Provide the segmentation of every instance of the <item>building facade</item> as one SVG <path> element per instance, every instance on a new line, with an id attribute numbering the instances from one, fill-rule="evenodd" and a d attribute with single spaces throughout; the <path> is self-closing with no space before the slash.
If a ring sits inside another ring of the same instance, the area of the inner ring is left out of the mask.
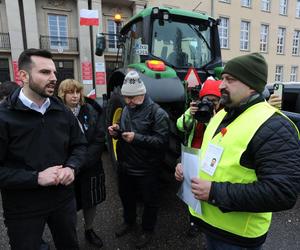
<path id="1" fill-rule="evenodd" d="M 115 67 L 114 62 L 117 55 L 117 38 L 115 34 L 119 28 L 113 18 L 116 13 L 122 14 L 122 24 L 146 6 L 163 6 L 198 11 L 220 19 L 219 32 L 222 51 L 222 58 L 224 63 L 233 57 L 252 52 L 262 52 L 269 64 L 269 82 L 284 81 L 282 82 L 299 81 L 300 29 L 300 0 L 212 0 L 206 1 L 152 0 L 7 0 L 0 0 L 0 81 L 11 80 L 18 81 L 17 66 L 17 60 L 20 53 L 26 48 L 42 48 L 50 50 L 54 55 L 54 60 L 57 68 L 59 81 L 68 78 L 74 78 L 83 82 L 86 94 L 95 88 L 98 97 L 106 92 L 105 78 Z M 81 9 L 89 9 L 98 10 L 100 22 L 98 27 L 80 26 L 80 13 Z M 98 32 L 106 32 L 107 41 L 106 50 L 103 56 L 95 56 L 95 40 Z"/>

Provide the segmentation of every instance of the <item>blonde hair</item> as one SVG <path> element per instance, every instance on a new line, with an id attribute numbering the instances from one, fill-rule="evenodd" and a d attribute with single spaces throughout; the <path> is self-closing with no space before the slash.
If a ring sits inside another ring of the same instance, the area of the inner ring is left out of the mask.
<path id="1" fill-rule="evenodd" d="M 65 96 L 66 94 L 74 91 L 75 90 L 76 90 L 80 92 L 80 102 L 79 100 L 80 105 L 83 105 L 84 103 L 83 86 L 79 81 L 72 79 L 64 79 L 60 84 L 58 90 L 58 95 L 63 101 L 65 104 Z"/>

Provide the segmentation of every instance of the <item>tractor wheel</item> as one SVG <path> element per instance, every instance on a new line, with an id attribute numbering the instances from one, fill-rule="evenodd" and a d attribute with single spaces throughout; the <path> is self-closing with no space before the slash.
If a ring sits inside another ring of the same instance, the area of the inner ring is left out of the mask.
<path id="1" fill-rule="evenodd" d="M 110 98 L 107 105 L 106 121 L 107 127 L 110 126 L 115 123 L 119 123 L 124 105 L 123 97 L 121 96 L 120 87 L 116 87 L 111 94 Z M 112 164 L 115 169 L 117 168 L 117 158 L 116 147 L 118 140 L 113 139 L 107 132 L 107 144 L 109 153 L 111 158 Z"/>

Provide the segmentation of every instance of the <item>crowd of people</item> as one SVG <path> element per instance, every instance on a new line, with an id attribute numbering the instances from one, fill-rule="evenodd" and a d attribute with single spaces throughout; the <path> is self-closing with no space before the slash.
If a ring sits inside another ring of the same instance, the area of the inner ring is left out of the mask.
<path id="1" fill-rule="evenodd" d="M 137 231 L 137 201 L 143 201 L 142 223 L 135 244 L 136 249 L 146 247 L 153 238 L 159 210 L 159 171 L 169 143 L 169 118 L 167 112 L 151 99 L 138 72 L 131 70 L 126 74 L 121 90 L 125 105 L 117 123 L 104 127 L 102 108 L 97 102 L 84 96 L 83 85 L 75 79 L 67 79 L 61 82 L 56 96 L 56 69 L 50 52 L 39 49 L 28 49 L 21 53 L 18 62 L 21 85 L 11 82 L 0 83 L 0 184 L 5 224 L 12 250 L 33 250 L 50 249 L 42 239 L 45 225 L 49 227 L 56 248 L 62 250 L 79 249 L 76 227 L 78 210 L 82 210 L 86 240 L 99 248 L 103 246 L 103 242 L 93 229 L 97 206 L 106 199 L 105 178 L 101 157 L 105 147 L 105 132 L 118 141 L 116 149 L 118 160 L 118 190 L 123 209 L 123 220 L 117 228 L 114 236 L 119 237 Z M 260 250 L 265 242 L 271 221 L 272 212 L 286 210 L 294 207 L 300 188 L 300 149 L 299 132 L 295 124 L 280 112 L 281 99 L 272 94 L 268 102 L 263 94 L 267 81 L 268 66 L 263 56 L 256 52 L 234 58 L 227 62 L 222 73 L 222 80 L 208 78 L 203 84 L 197 100 L 191 100 L 189 108 L 177 119 L 177 129 L 186 134 L 185 147 L 199 150 L 197 175 L 189 179 L 189 190 L 200 207 L 200 211 L 189 205 L 189 236 L 195 236 L 204 233 L 208 250 Z M 179 160 L 174 173 L 178 182 L 186 181 L 186 171 L 190 166 Z M 203 103 L 212 109 L 208 118 L 200 111 Z"/>

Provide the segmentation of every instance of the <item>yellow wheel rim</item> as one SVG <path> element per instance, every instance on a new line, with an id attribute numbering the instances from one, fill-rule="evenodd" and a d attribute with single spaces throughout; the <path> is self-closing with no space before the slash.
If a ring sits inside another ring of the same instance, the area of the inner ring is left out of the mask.
<path id="1" fill-rule="evenodd" d="M 119 123 L 121 117 L 122 109 L 121 107 L 120 107 L 116 109 L 113 116 L 112 123 L 112 124 Z M 116 160 L 117 160 L 117 156 L 116 149 L 117 142 L 118 140 L 112 138 L 112 140 L 113 152 Z"/>

